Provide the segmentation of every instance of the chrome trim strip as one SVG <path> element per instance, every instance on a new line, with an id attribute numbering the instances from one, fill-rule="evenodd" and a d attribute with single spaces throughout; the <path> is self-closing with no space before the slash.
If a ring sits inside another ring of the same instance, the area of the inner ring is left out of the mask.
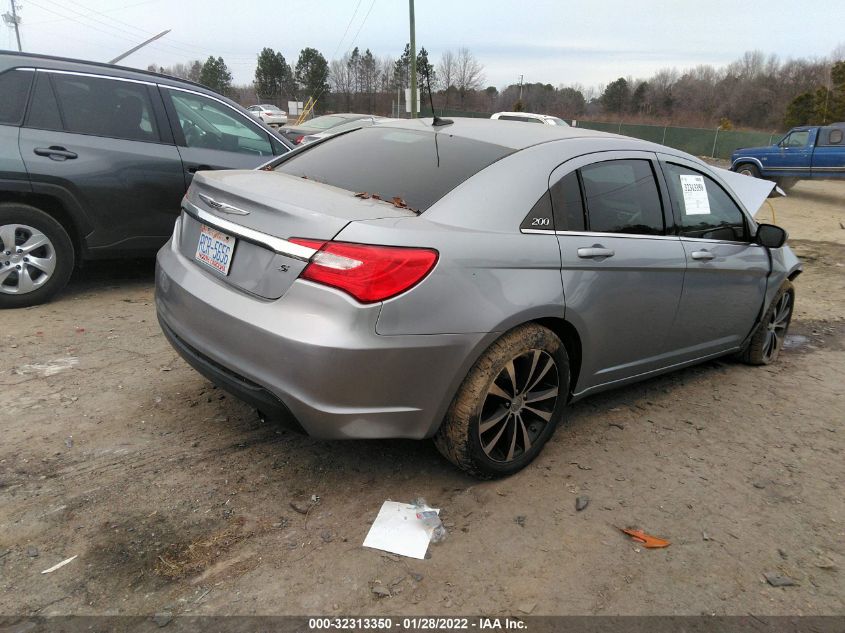
<path id="1" fill-rule="evenodd" d="M 680 236 L 681 241 L 698 242 L 720 244 L 732 244 L 749 246 L 760 247 L 762 248 L 762 246 L 753 242 L 741 241 L 719 240 L 703 238 L 696 238 L 692 237 Z"/>
<path id="2" fill-rule="evenodd" d="M 594 232 L 582 231 L 560 231 L 536 229 L 519 229 L 522 234 L 543 234 L 565 236 L 588 237 L 622 238 L 635 239 L 668 240 L 678 240 L 680 236 L 674 235 L 657 235 L 639 234 L 617 233 Z"/>
<path id="3" fill-rule="evenodd" d="M 187 199 L 182 201 L 182 210 L 197 220 L 207 225 L 237 237 L 270 249 L 278 254 L 302 261 L 309 261 L 318 250 L 307 247 L 246 227 L 237 224 L 216 216 L 201 209 Z"/>
<path id="4" fill-rule="evenodd" d="M 90 73 L 74 71 L 69 71 L 46 68 L 37 68 L 36 71 L 41 72 L 67 75 L 105 79 L 125 82 L 152 86 L 157 85 L 153 82 L 131 79 L 103 74 Z"/>
<path id="5" fill-rule="evenodd" d="M 216 211 L 220 211 L 225 213 L 244 216 L 250 214 L 250 211 L 244 210 L 225 203 L 219 202 L 207 195 L 199 192 L 198 197 L 210 207 Z"/>

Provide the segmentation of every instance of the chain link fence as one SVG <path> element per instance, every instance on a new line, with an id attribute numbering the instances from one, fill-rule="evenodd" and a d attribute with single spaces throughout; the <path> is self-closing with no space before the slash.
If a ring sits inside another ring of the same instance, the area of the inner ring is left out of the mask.
<path id="1" fill-rule="evenodd" d="M 783 135 L 761 132 L 649 125 L 618 122 L 605 122 L 577 120 L 576 127 L 619 134 L 657 143 L 687 152 L 696 156 L 729 159 L 734 150 L 743 147 L 770 146 Z M 437 108 L 437 115 L 443 117 L 455 116 L 459 117 L 488 118 L 493 113 L 444 109 Z M 431 109 L 422 109 L 420 116 L 431 117 Z"/>

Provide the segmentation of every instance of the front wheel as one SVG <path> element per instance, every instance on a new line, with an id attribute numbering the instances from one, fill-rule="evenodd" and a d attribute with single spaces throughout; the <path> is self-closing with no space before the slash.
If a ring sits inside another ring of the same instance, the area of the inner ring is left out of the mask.
<path id="1" fill-rule="evenodd" d="M 0 203 L 0 309 L 27 307 L 45 302 L 66 285 L 74 266 L 74 249 L 71 240 L 63 226 L 49 215 L 32 206 L 18 203 Z"/>
<path id="2" fill-rule="evenodd" d="M 778 292 L 745 349 L 741 354 L 741 361 L 751 365 L 767 365 L 773 363 L 778 357 L 786 338 L 793 311 L 795 294 L 792 282 L 785 281 Z"/>
<path id="3" fill-rule="evenodd" d="M 753 164 L 749 163 L 745 163 L 737 167 L 737 173 L 747 176 L 758 178 L 760 178 L 760 172 L 758 168 Z"/>
<path id="4" fill-rule="evenodd" d="M 490 478 L 515 473 L 531 462 L 539 453 L 563 417 L 569 389 L 569 359 L 563 343 L 551 330 L 536 324 L 526 324 L 509 331 L 493 344 L 475 364 L 460 387 L 435 438 L 436 446 L 445 457 L 467 472 L 481 478 Z"/>

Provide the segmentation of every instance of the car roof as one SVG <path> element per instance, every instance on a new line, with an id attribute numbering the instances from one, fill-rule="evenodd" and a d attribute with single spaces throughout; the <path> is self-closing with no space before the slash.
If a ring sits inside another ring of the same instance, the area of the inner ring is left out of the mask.
<path id="1" fill-rule="evenodd" d="M 519 150 L 542 143 L 564 139 L 594 137 L 633 140 L 614 134 L 576 127 L 528 125 L 516 121 L 496 120 L 485 118 L 473 118 L 449 117 L 453 123 L 432 128 L 432 119 L 394 119 L 376 122 L 375 126 L 441 133 L 499 145 Z M 644 141 L 643 146 L 652 145 Z"/>
<path id="2" fill-rule="evenodd" d="M 101 75 L 147 82 L 153 81 L 162 85 L 178 87 L 188 85 L 198 92 L 209 94 L 219 98 L 220 94 L 198 83 L 164 74 L 107 63 L 31 53 L 22 53 L 10 51 L 0 51 L 0 72 L 11 68 L 35 66 L 46 69 L 94 73 Z"/>

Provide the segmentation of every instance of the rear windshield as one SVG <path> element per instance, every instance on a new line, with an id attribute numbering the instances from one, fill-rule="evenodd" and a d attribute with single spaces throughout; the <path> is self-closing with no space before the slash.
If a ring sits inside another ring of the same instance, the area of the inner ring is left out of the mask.
<path id="1" fill-rule="evenodd" d="M 350 120 L 350 118 L 328 115 L 326 116 L 321 116 L 305 122 L 299 127 L 320 130 L 324 130 L 344 123 Z"/>
<path id="2" fill-rule="evenodd" d="M 387 200 L 399 196 L 412 210 L 423 212 L 455 187 L 492 163 L 513 152 L 513 149 L 494 144 L 450 135 L 448 131 L 432 132 L 391 128 L 369 127 L 350 132 L 296 153 L 276 167 L 277 171 L 313 180 L 358 193 L 376 194 Z"/>

